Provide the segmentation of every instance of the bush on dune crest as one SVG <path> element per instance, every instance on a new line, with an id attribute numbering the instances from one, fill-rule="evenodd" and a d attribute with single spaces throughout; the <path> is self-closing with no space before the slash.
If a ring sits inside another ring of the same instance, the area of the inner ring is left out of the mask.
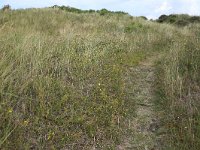
<path id="1" fill-rule="evenodd" d="M 156 21 L 160 23 L 167 23 L 175 25 L 179 27 L 184 27 L 188 25 L 196 23 L 200 23 L 200 16 L 190 16 L 186 14 L 173 14 L 169 15 L 161 15 Z"/>

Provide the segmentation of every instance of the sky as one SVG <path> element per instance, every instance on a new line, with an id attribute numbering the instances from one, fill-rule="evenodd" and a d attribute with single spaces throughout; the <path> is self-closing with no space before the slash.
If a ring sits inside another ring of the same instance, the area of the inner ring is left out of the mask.
<path id="1" fill-rule="evenodd" d="M 51 6 L 56 5 L 64 5 L 74 7 L 81 9 L 93 9 L 98 10 L 104 8 L 114 11 L 124 11 L 134 16 L 146 16 L 146 17 L 154 19 L 159 17 L 160 15 L 164 14 L 168 14 L 181 13 L 193 15 L 200 15 L 200 0 L 0 0 L 0 7 L 2 7 L 7 4 L 10 4 L 12 8 L 16 9 L 23 8 L 38 8 Z"/>

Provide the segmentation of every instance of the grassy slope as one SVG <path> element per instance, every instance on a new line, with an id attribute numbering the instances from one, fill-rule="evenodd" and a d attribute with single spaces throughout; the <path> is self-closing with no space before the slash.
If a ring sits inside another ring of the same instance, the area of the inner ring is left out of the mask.
<path id="1" fill-rule="evenodd" d="M 31 147 L 35 149 L 59 149 L 63 148 L 76 149 L 87 149 L 93 146 L 100 147 L 103 149 L 110 148 L 120 142 L 120 136 L 123 131 L 123 126 L 119 126 L 119 120 L 123 120 L 129 111 L 134 106 L 130 106 L 127 98 L 124 85 L 123 72 L 127 66 L 133 66 L 146 57 L 155 52 L 160 52 L 171 49 L 171 53 L 168 54 L 166 66 L 164 69 L 173 71 L 170 65 L 172 61 L 170 55 L 177 56 L 179 56 L 176 45 L 179 41 L 184 34 L 190 34 L 190 30 L 186 33 L 168 25 L 161 25 L 124 15 L 111 14 L 102 16 L 96 13 L 89 14 L 82 14 L 68 13 L 63 11 L 50 9 L 32 9 L 30 10 L 19 10 L 4 13 L 0 12 L 0 100 L 0 141 L 0 146 L 4 149 L 30 149 Z M 171 89 L 166 85 L 172 84 L 167 71 L 163 71 L 166 76 L 160 85 L 167 90 Z M 172 108 L 170 102 L 165 106 Z M 185 36 L 187 41 L 190 39 Z M 173 51 L 177 52 L 173 55 Z M 175 64 L 175 68 L 179 61 Z"/>

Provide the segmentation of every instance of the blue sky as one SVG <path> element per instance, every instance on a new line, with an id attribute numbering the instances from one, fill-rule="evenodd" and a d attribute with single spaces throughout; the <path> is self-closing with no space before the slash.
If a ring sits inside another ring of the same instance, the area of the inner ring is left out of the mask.
<path id="1" fill-rule="evenodd" d="M 200 15 L 200 0 L 0 0 L 0 8 L 4 5 L 9 4 L 15 9 L 20 8 L 44 7 L 55 5 L 64 5 L 78 8 L 83 9 L 100 9 L 104 8 L 115 11 L 115 10 L 120 11 L 124 11 L 134 16 L 145 16 L 149 18 L 156 18 L 163 14 L 181 13 L 185 13 L 193 15 Z"/>

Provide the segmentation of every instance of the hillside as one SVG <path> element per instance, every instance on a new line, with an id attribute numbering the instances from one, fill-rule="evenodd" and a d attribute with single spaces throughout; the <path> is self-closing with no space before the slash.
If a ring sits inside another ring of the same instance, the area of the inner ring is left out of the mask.
<path id="1" fill-rule="evenodd" d="M 113 149 L 136 146 L 127 139 L 135 139 L 137 149 L 154 148 L 157 137 L 162 138 L 157 144 L 159 149 L 196 149 L 200 146 L 199 111 L 199 93 L 200 53 L 199 49 L 200 25 L 190 25 L 184 28 L 180 28 L 170 25 L 147 21 L 139 17 L 133 17 L 125 13 L 113 12 L 106 13 L 92 12 L 77 13 L 56 8 L 47 8 L 43 9 L 35 9 L 0 11 L 0 131 L 0 149 L 12 149 Z M 158 117 L 155 131 L 150 131 L 143 133 L 152 139 L 150 143 L 144 143 L 136 142 L 143 140 L 149 142 L 143 137 L 141 138 L 134 126 L 134 121 L 137 120 L 140 128 L 145 121 L 145 126 L 150 125 L 149 120 L 154 119 L 154 115 Z M 139 106 L 149 104 L 152 115 L 148 118 L 143 118 L 145 113 L 139 114 Z M 145 89 L 146 93 L 142 93 Z"/>

